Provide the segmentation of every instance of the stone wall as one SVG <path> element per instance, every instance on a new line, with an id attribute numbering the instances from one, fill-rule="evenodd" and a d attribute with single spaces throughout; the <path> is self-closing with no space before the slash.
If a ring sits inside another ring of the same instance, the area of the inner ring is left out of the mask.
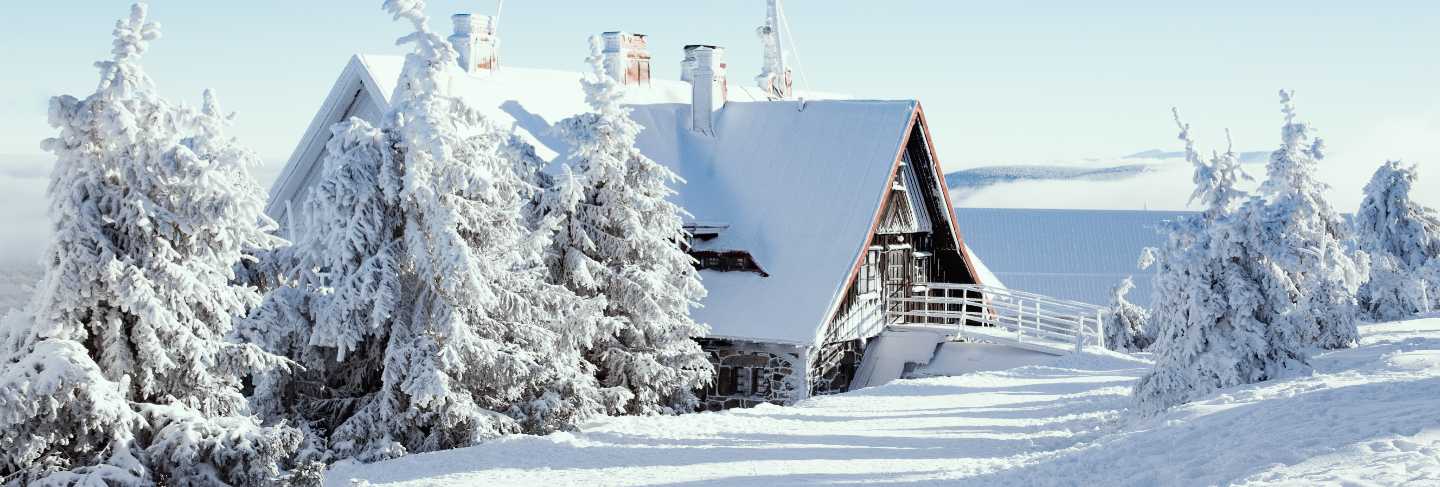
<path id="1" fill-rule="evenodd" d="M 810 390 L 813 396 L 842 393 L 848 391 L 863 357 L 865 341 L 857 339 L 827 344 L 818 349 L 817 356 L 811 361 L 812 367 L 810 374 Z"/>
<path id="2" fill-rule="evenodd" d="M 751 407 L 764 403 L 788 405 L 808 396 L 806 380 L 805 351 L 801 347 L 721 339 L 700 339 L 699 342 L 717 372 L 713 384 L 699 392 L 701 410 L 715 411 L 740 407 Z"/>

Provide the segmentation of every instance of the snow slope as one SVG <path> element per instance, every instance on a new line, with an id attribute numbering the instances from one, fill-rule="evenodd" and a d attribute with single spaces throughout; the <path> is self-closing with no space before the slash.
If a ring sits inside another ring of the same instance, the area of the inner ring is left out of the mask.
<path id="1" fill-rule="evenodd" d="M 1138 269 L 1138 260 L 1144 248 L 1163 246 L 1166 237 L 1160 232 L 1165 221 L 1180 218 L 1190 213 L 1159 211 L 1043 209 L 970 208 L 955 208 L 956 219 L 967 245 L 985 264 L 990 272 L 1010 288 L 1099 305 L 1109 305 L 1111 289 L 1127 276 L 1133 277 L 1137 286 L 1130 296 L 1131 301 L 1143 307 L 1151 303 L 1154 272 Z"/>
<path id="2" fill-rule="evenodd" d="M 852 393 L 814 398 L 798 405 L 656 418 L 612 418 L 587 425 L 582 433 L 510 438 L 471 448 L 424 454 L 371 465 L 338 465 L 327 476 L 327 485 L 342 486 L 359 477 L 377 485 L 690 485 L 860 483 L 972 485 L 1103 485 L 1314 484 L 1436 485 L 1440 478 L 1440 318 L 1364 326 L 1362 347 L 1317 356 L 1314 374 L 1238 388 L 1150 419 L 1128 419 L 1130 385 L 1149 365 L 1141 358 L 1106 353 L 1058 358 L 1048 364 L 954 376 L 902 380 Z"/>

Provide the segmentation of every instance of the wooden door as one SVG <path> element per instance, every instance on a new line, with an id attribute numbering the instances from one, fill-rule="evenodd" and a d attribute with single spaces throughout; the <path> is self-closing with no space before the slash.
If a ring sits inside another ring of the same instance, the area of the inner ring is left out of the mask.
<path id="1" fill-rule="evenodd" d="M 911 249 L 906 248 L 888 249 L 884 252 L 883 267 L 884 290 L 887 297 L 906 297 L 910 281 L 910 272 L 913 267 L 911 253 Z"/>

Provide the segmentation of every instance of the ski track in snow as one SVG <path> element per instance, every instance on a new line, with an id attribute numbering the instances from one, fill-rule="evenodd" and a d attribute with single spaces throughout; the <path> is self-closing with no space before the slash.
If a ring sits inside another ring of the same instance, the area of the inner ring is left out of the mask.
<path id="1" fill-rule="evenodd" d="M 340 464 L 327 476 L 327 485 L 343 486 L 360 477 L 376 485 L 754 485 L 868 483 L 922 485 L 1333 485 L 1440 485 L 1440 318 L 1362 326 L 1362 346 L 1316 356 L 1314 373 L 1232 389 L 1152 418 L 1133 418 L 1129 413 L 1131 383 L 1149 368 L 1146 360 L 1109 352 L 1060 358 L 1044 365 L 944 377 L 905 380 L 846 394 L 813 398 L 793 407 L 766 407 L 670 417 L 611 418 L 587 424 L 580 433 L 512 437 L 469 448 L 411 456 L 378 464 Z"/>

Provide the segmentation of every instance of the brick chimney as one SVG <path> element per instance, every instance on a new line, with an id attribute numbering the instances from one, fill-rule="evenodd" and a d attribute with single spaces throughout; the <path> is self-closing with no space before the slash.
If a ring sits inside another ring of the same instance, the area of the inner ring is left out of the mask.
<path id="1" fill-rule="evenodd" d="M 610 76 L 624 85 L 649 85 L 651 78 L 651 58 L 647 45 L 647 37 L 643 34 L 637 34 L 614 31 L 603 33 L 604 47 L 603 52 L 605 67 Z"/>
<path id="2" fill-rule="evenodd" d="M 460 65 L 465 71 L 473 73 L 499 70 L 499 40 L 495 30 L 494 18 L 489 16 L 477 16 L 465 13 L 452 15 L 454 32 L 448 39 L 458 52 Z"/>
<path id="3" fill-rule="evenodd" d="M 682 68 L 682 80 L 689 81 L 692 85 L 692 129 L 702 134 L 713 135 L 714 114 L 725 105 L 727 97 L 726 68 L 723 48 L 709 45 L 686 45 Z"/>

